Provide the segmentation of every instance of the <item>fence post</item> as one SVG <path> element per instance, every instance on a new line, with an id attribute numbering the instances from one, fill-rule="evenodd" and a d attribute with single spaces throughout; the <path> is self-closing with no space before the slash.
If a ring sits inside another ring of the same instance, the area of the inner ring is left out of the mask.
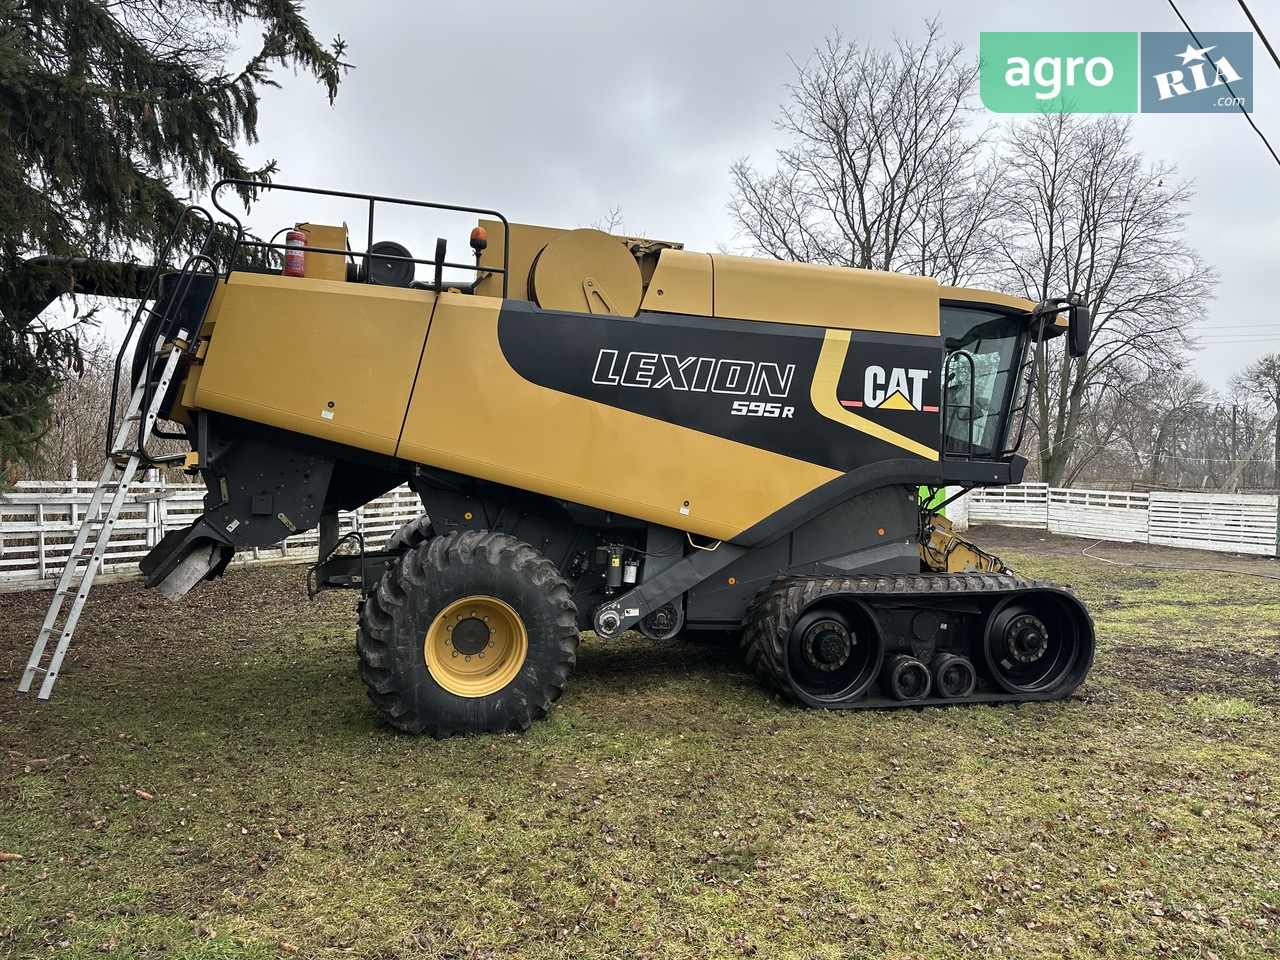
<path id="1" fill-rule="evenodd" d="M 46 578 L 46 540 L 44 528 L 44 504 L 40 502 L 37 506 L 37 553 L 38 577 L 41 581 Z"/>

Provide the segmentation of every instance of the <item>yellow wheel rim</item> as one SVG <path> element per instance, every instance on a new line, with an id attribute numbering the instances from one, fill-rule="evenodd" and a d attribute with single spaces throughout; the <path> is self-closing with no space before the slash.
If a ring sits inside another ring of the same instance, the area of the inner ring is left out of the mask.
<path id="1" fill-rule="evenodd" d="M 450 603 L 436 617 L 427 630 L 424 647 L 425 662 L 434 679 L 447 691 L 461 697 L 477 698 L 493 694 L 508 685 L 518 674 L 526 661 L 528 650 L 527 632 L 518 613 L 504 601 L 489 596 L 470 596 Z"/>

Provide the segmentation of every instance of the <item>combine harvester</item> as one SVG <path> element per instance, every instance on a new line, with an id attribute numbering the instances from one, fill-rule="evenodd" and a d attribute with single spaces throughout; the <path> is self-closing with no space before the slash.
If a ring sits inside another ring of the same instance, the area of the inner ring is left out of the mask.
<path id="1" fill-rule="evenodd" d="M 223 572 L 234 553 L 319 527 L 320 547 L 311 587 L 359 589 L 358 665 L 372 701 L 394 727 L 438 736 L 526 728 L 564 691 L 584 629 L 610 639 L 632 628 L 657 641 L 688 631 L 733 631 L 759 680 L 809 707 L 850 708 L 1055 699 L 1075 691 L 1092 665 L 1095 638 L 1087 611 L 1066 589 L 1025 579 L 953 533 L 941 513 L 920 507 L 943 488 L 1018 483 L 1027 461 L 1016 455 L 1046 340 L 1065 333 L 1073 357 L 1088 349 L 1090 310 L 1074 300 L 1031 301 L 907 275 L 684 251 L 682 244 L 513 224 L 494 211 L 228 180 L 212 192 L 223 222 L 197 206 L 187 211 L 159 262 L 190 241 L 198 251 L 175 270 L 153 270 L 116 370 L 133 388 L 96 495 L 20 685 L 47 699 L 135 470 L 166 461 L 147 450 L 154 436 L 179 436 L 192 451 L 179 459 L 207 485 L 204 516 L 163 540 L 142 563 L 150 585 L 175 598 Z M 350 252 L 346 227 L 299 223 L 282 245 L 255 242 L 219 200 L 231 189 L 285 192 L 312 203 L 354 199 L 368 206 L 366 249 Z M 390 207 L 477 214 L 472 262 L 447 262 L 444 239 L 427 260 L 390 241 L 373 242 L 375 212 Z M 425 513 L 382 546 L 339 534 L 338 516 L 405 482 L 420 495 Z M 220 262 L 210 254 L 220 228 L 234 236 Z"/>

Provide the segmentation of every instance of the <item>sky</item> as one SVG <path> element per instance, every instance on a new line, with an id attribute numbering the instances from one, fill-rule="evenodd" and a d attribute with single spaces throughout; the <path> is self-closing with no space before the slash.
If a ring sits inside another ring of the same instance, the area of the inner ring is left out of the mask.
<path id="1" fill-rule="evenodd" d="M 277 160 L 279 182 L 498 209 L 513 221 L 564 227 L 589 226 L 620 208 L 624 230 L 706 251 L 739 245 L 726 205 L 731 195 L 730 164 L 743 155 L 765 170 L 784 141 L 774 126 L 796 68 L 834 29 L 865 44 L 888 46 L 894 36 L 920 37 L 927 18 L 939 17 L 946 35 L 977 57 L 980 31 L 1174 31 L 1182 28 L 1166 0 L 993 0 L 989 2 L 825 0 L 693 0 L 664 4 L 507 0 L 476 3 L 370 0 L 363 3 L 307 0 L 304 11 L 318 38 L 344 37 L 353 66 L 331 107 L 320 87 L 304 76 L 276 71 L 282 88 L 264 93 L 260 118 L 261 142 L 243 150 L 252 161 Z M 1192 371 L 1220 390 L 1233 372 L 1264 353 L 1280 351 L 1280 325 L 1269 307 L 1280 239 L 1280 169 L 1238 111 L 1225 114 L 1133 114 L 1135 145 L 1152 159 L 1171 163 L 1197 187 L 1190 211 L 1189 240 L 1221 276 L 1215 298 L 1196 330 L 1203 337 Z M 1280 152 L 1280 69 L 1254 44 L 1254 119 Z M 332 222 L 346 213 L 280 195 L 254 209 L 250 226 L 266 235 L 295 221 Z M 377 239 L 397 239 L 424 258 L 436 232 L 451 240 L 451 260 L 466 259 L 464 224 L 388 224 Z M 1250 30 L 1236 0 L 1176 0 L 1196 32 Z M 1252 10 L 1273 43 L 1280 42 L 1280 9 L 1254 0 Z"/>

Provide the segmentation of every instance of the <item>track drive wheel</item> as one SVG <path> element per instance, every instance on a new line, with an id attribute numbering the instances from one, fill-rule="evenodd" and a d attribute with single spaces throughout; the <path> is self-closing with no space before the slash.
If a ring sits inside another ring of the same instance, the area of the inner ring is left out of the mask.
<path id="1" fill-rule="evenodd" d="M 883 660 L 883 645 L 874 615 L 857 601 L 837 602 L 821 599 L 829 583 L 817 579 L 781 587 L 776 585 L 764 589 L 749 608 L 742 644 L 747 663 L 759 680 L 810 706 L 831 707 L 847 705 L 865 695 L 878 676 Z"/>
<path id="2" fill-rule="evenodd" d="M 373 702 L 393 726 L 410 733 L 426 732 L 438 738 L 461 734 L 525 729 L 544 714 L 563 691 L 574 664 L 579 638 L 576 609 L 567 586 L 552 563 L 528 544 L 500 532 L 466 531 L 421 542 L 406 552 L 364 603 L 357 638 L 359 670 Z"/>
<path id="3" fill-rule="evenodd" d="M 1092 627 L 1083 608 L 1073 597 L 1039 591 L 1030 591 L 1010 596 L 993 611 L 987 623 L 984 642 L 986 664 L 995 683 L 1009 693 L 1034 695 L 1040 700 L 1067 696 L 1079 686 L 1091 666 L 1094 652 Z"/>

